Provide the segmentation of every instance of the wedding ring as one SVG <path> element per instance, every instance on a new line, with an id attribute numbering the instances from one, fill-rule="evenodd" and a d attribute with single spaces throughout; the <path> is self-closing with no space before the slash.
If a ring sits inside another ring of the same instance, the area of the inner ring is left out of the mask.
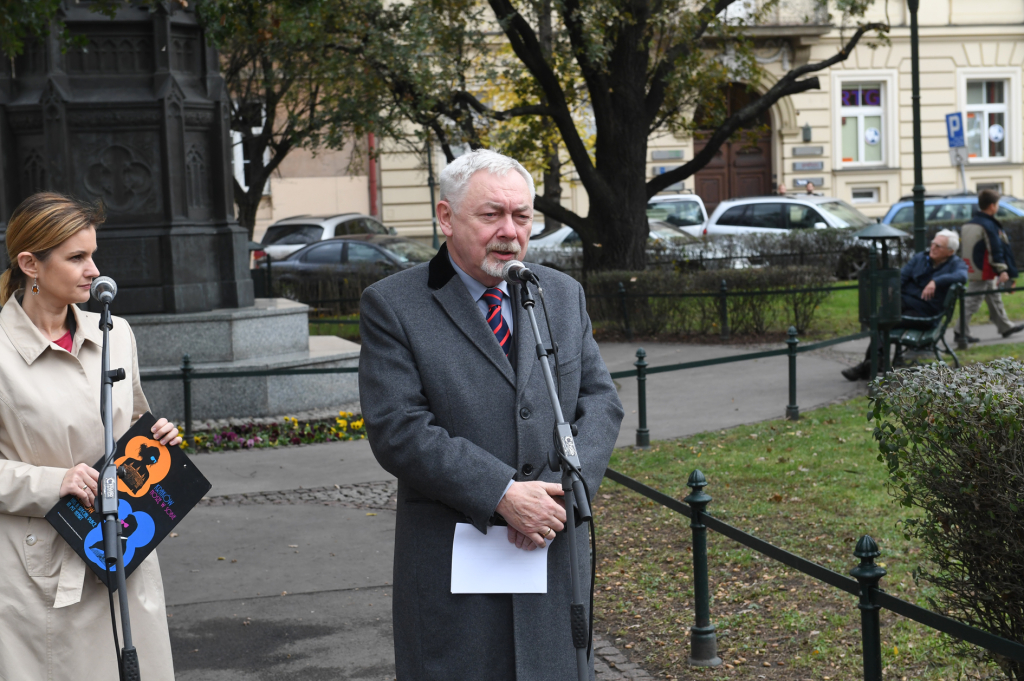
<path id="1" fill-rule="evenodd" d="M 88 486 L 84 485 L 82 487 L 83 492 L 84 491 L 88 491 Z"/>
<path id="2" fill-rule="evenodd" d="M 547 531 L 542 537 L 546 539 L 548 538 L 548 535 L 553 533 L 553 530 L 550 528 L 548 528 Z"/>

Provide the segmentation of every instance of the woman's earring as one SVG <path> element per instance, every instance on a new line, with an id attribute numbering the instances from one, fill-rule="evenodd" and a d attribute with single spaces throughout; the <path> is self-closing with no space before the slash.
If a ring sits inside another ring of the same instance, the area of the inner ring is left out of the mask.
<path id="1" fill-rule="evenodd" d="M 39 292 L 38 279 L 34 279 L 34 282 L 32 288 L 31 286 L 31 291 L 33 295 L 38 295 Z"/>

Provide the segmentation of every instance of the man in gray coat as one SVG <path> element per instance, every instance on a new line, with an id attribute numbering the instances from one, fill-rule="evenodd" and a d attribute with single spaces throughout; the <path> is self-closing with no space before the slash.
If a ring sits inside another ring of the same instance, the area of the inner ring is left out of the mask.
<path id="1" fill-rule="evenodd" d="M 393 611 L 396 664 L 399 681 L 534 681 L 576 679 L 576 664 L 570 626 L 570 573 L 563 523 L 572 521 L 561 504 L 560 474 L 547 468 L 548 453 L 553 447 L 554 416 L 519 289 L 500 280 L 502 263 L 525 254 L 533 218 L 534 181 L 518 161 L 480 149 L 458 158 L 441 173 L 438 221 L 447 241 L 431 262 L 388 277 L 365 290 L 361 303 L 360 395 L 369 441 L 379 463 L 398 478 Z M 587 485 L 596 494 L 618 434 L 623 410 L 593 337 L 581 285 L 555 270 L 538 267 L 558 351 L 559 398 L 565 418 L 578 427 L 577 447 Z M 531 550 L 554 540 L 548 551 L 547 594 L 452 594 L 450 580 L 455 524 L 470 523 L 481 533 L 500 531 L 521 550 Z M 582 584 L 591 588 L 588 532 L 576 532 Z M 546 324 L 541 321 L 543 342 L 550 347 Z"/>

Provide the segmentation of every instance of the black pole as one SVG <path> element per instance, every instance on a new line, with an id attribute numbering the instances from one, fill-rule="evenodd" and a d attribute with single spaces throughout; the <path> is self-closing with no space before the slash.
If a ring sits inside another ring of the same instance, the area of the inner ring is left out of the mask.
<path id="1" fill-rule="evenodd" d="M 958 349 L 967 349 L 969 346 L 967 339 L 967 333 L 968 323 L 965 306 L 965 297 L 966 287 L 961 287 L 958 292 L 959 318 L 959 339 L 956 345 Z"/>
<path id="2" fill-rule="evenodd" d="M 115 580 L 119 598 L 123 647 L 120 655 L 121 677 L 124 681 L 140 681 L 137 651 L 133 645 L 126 582 L 121 543 L 121 524 L 119 520 L 118 478 L 114 460 L 116 452 L 113 431 L 112 387 L 114 382 L 125 379 L 124 368 L 110 370 L 109 332 L 113 325 L 108 303 L 114 299 L 112 295 L 105 301 L 100 323 L 102 334 L 101 365 L 101 417 L 104 429 L 104 457 L 100 470 L 99 481 L 100 513 L 103 519 L 102 526 L 106 582 L 109 590 L 111 578 Z M 112 568 L 115 575 L 109 574 Z"/>
<path id="3" fill-rule="evenodd" d="M 799 408 L 797 404 L 797 349 L 799 341 L 797 337 L 797 331 L 795 326 L 790 326 L 788 330 L 787 338 L 786 342 L 788 350 L 789 364 L 789 404 L 787 405 L 785 415 L 787 420 L 797 420 L 800 418 L 799 413 Z"/>
<path id="4" fill-rule="evenodd" d="M 591 634 L 588 615 L 583 598 L 583 586 L 580 579 L 578 548 L 575 537 L 576 519 L 581 522 L 592 522 L 591 508 L 582 479 L 582 470 L 575 444 L 576 429 L 565 420 L 548 359 L 549 352 L 544 346 L 534 311 L 535 301 L 526 282 L 521 284 L 521 304 L 528 314 L 545 383 L 555 417 L 554 438 L 556 446 L 549 454 L 549 467 L 552 471 L 561 470 L 561 479 L 567 516 L 565 531 L 569 551 L 572 598 L 570 606 L 570 628 L 576 655 L 578 681 L 590 681 L 590 667 L 588 655 L 591 641 Z"/>
<path id="5" fill-rule="evenodd" d="M 710 620 L 710 608 L 709 577 L 707 563 L 707 531 L 701 517 L 712 497 L 704 492 L 707 482 L 701 470 L 694 470 L 689 477 L 687 484 L 693 492 L 682 500 L 691 507 L 692 548 L 694 565 L 695 626 L 691 627 L 691 653 L 688 660 L 689 664 L 695 666 L 718 666 L 723 663 L 717 654 L 717 641 L 715 629 Z"/>
<path id="6" fill-rule="evenodd" d="M 862 643 L 864 674 L 865 681 L 882 681 L 882 668 L 879 613 L 880 607 L 872 602 L 872 593 L 878 586 L 879 580 L 887 573 L 885 569 L 874 564 L 874 559 L 880 555 L 877 545 L 869 535 L 863 535 L 857 544 L 854 555 L 861 559 L 860 564 L 849 572 L 861 585 L 860 601 L 858 605 L 861 611 L 862 629 Z"/>
<path id="7" fill-rule="evenodd" d="M 430 199 L 432 222 L 432 245 L 434 249 L 439 249 L 439 241 L 437 231 L 437 224 L 435 197 L 435 183 L 432 158 L 432 146 L 429 131 L 427 130 L 426 135 L 427 171 L 428 169 L 428 185 L 430 193 Z"/>
<path id="8" fill-rule="evenodd" d="M 914 244 L 915 252 L 922 252 L 927 250 L 924 211 L 924 200 L 925 188 L 923 184 L 921 127 L 920 96 L 919 47 L 918 21 L 917 16 L 919 5 L 919 0 L 908 0 L 908 8 L 910 13 L 911 27 L 912 104 L 913 120 L 913 149 L 914 167 L 913 206 L 914 228 Z"/>
<path id="9" fill-rule="evenodd" d="M 730 339 L 730 334 L 727 303 L 728 289 L 726 280 L 722 278 L 720 286 L 720 340 L 726 341 Z"/>
<path id="10" fill-rule="evenodd" d="M 872 243 L 868 262 L 869 274 L 869 321 L 871 334 L 870 339 L 870 367 L 869 378 L 873 381 L 877 377 L 879 366 L 878 361 L 879 357 L 880 343 L 878 321 L 878 282 L 876 246 Z"/>
<path id="11" fill-rule="evenodd" d="M 194 445 L 192 435 L 192 380 L 191 375 L 193 370 L 191 366 L 190 356 L 187 352 L 183 357 L 181 369 L 183 385 L 183 393 L 185 432 L 184 438 L 189 447 Z"/>
<path id="12" fill-rule="evenodd" d="M 650 449 L 650 438 L 647 423 L 646 396 L 646 368 L 648 365 L 645 360 L 646 354 L 644 348 L 639 348 L 636 353 L 637 360 L 634 364 L 637 371 L 638 427 L 636 433 L 636 447 L 644 449 Z"/>
<path id="13" fill-rule="evenodd" d="M 627 293 L 623 282 L 618 282 L 618 291 L 623 319 L 624 325 L 624 331 L 629 342 L 633 341 L 634 335 L 634 331 L 631 325 L 628 313 L 627 300 Z"/>

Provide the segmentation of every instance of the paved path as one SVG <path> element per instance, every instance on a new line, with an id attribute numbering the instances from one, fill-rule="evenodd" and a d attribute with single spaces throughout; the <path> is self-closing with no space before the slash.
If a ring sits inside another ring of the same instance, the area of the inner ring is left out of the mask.
<path id="1" fill-rule="evenodd" d="M 178 528 L 178 536 L 166 539 L 160 549 L 177 679 L 184 681 L 282 681 L 286 679 L 382 681 L 394 680 L 391 613 L 395 481 L 374 461 L 367 442 L 359 441 L 270 450 L 197 455 L 194 462 L 214 484 L 210 498 L 194 509 Z M 649 427 L 653 439 L 669 438 L 782 416 L 788 400 L 786 357 L 781 357 L 650 376 L 648 383 Z M 801 355 L 798 361 L 798 403 L 803 410 L 866 392 L 864 382 L 849 383 L 838 372 L 863 357 L 863 340 L 828 350 Z M 752 348 L 647 344 L 648 363 L 653 366 L 749 352 Z M 598 681 L 648 677 L 605 640 L 596 642 Z M 617 382 L 627 413 L 618 444 L 632 444 L 637 423 L 635 379 Z M 631 368 L 637 345 L 603 344 L 601 351 L 611 371 Z M 989 324 L 973 329 L 986 343 L 1005 342 Z"/>

